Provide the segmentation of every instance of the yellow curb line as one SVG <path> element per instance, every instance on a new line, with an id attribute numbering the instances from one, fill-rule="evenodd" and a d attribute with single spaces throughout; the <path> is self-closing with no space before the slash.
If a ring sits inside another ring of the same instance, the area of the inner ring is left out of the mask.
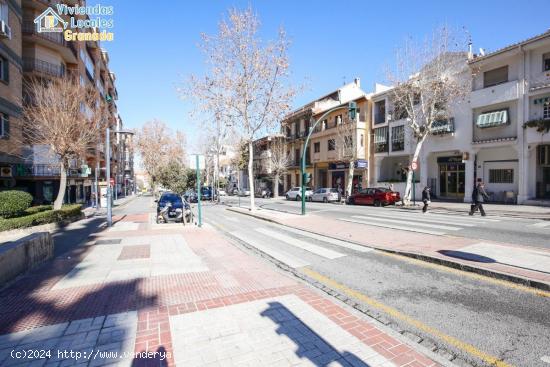
<path id="1" fill-rule="evenodd" d="M 422 260 L 398 254 L 383 251 L 379 251 L 376 253 L 411 263 L 424 267 L 440 270 L 462 276 L 466 276 L 475 279 L 491 283 L 525 292 L 533 294 L 537 296 L 550 298 L 550 292 L 526 286 L 501 279 L 490 277 L 484 275 L 461 270 L 434 263 L 427 262 Z"/>
<path id="2" fill-rule="evenodd" d="M 386 305 L 363 294 L 320 274 L 308 268 L 305 267 L 300 270 L 310 277 L 332 288 L 340 291 L 347 295 L 363 302 L 388 314 L 397 319 L 399 319 L 423 331 L 436 337 L 461 350 L 482 360 L 490 365 L 497 367 L 511 367 L 513 366 L 497 358 L 478 349 L 474 346 L 444 333 L 421 322 L 405 314 L 390 306 Z"/>

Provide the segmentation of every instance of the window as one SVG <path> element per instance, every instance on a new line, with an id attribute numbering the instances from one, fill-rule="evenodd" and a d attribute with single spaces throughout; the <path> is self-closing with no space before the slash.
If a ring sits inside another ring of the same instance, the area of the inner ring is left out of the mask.
<path id="1" fill-rule="evenodd" d="M 9 10 L 8 5 L 6 1 L 0 1 L 0 20 L 4 21 L 7 24 L 9 24 Z"/>
<path id="2" fill-rule="evenodd" d="M 489 183 L 504 184 L 509 183 L 513 183 L 514 181 L 514 170 L 512 169 L 490 169 L 489 172 Z"/>
<path id="3" fill-rule="evenodd" d="M 9 82 L 9 63 L 7 59 L 3 57 L 0 56 L 0 80 L 1 80 L 7 83 Z"/>
<path id="4" fill-rule="evenodd" d="M 543 55 L 543 71 L 550 71 L 550 53 L 547 53 Z"/>
<path id="5" fill-rule="evenodd" d="M 349 148 L 350 147 L 352 147 L 354 143 L 353 142 L 353 137 L 350 135 L 344 137 L 344 142 L 345 146 Z"/>
<path id="6" fill-rule="evenodd" d="M 342 115 L 339 115 L 335 116 L 335 126 L 341 125 L 342 123 Z"/>
<path id="7" fill-rule="evenodd" d="M 320 153 L 320 142 L 315 142 L 314 145 L 314 153 Z"/>
<path id="8" fill-rule="evenodd" d="M 386 152 L 388 151 L 388 127 L 384 127 L 380 128 L 374 129 L 374 135 L 375 153 Z"/>
<path id="9" fill-rule="evenodd" d="M 80 56 L 84 63 L 88 75 L 93 81 L 94 77 L 94 67 L 93 60 L 88 51 L 83 48 L 80 51 Z"/>
<path id="10" fill-rule="evenodd" d="M 335 139 L 329 139 L 328 142 L 328 151 L 333 151 L 337 148 L 336 147 Z"/>
<path id="11" fill-rule="evenodd" d="M 0 137 L 3 138 L 8 138 L 9 134 L 9 115 L 5 114 L 6 113 L 1 113 L 0 116 Z"/>
<path id="12" fill-rule="evenodd" d="M 453 133 L 455 132 L 454 123 L 454 118 L 450 117 L 452 118 L 447 119 L 437 120 L 432 123 L 432 134 L 435 135 L 442 135 L 446 134 Z"/>
<path id="13" fill-rule="evenodd" d="M 360 136 L 360 146 L 363 147 L 364 147 L 364 136 L 362 133 Z"/>
<path id="14" fill-rule="evenodd" d="M 550 102 L 546 102 L 543 106 L 543 119 L 550 119 Z"/>
<path id="15" fill-rule="evenodd" d="M 404 126 L 403 125 L 399 126 L 392 127 L 392 151 L 400 151 L 404 150 Z"/>
<path id="16" fill-rule="evenodd" d="M 508 67 L 507 65 L 502 67 L 485 72 L 484 73 L 484 88 L 485 88 L 503 83 L 507 82 L 508 80 Z"/>
<path id="17" fill-rule="evenodd" d="M 508 114 L 508 109 L 493 111 L 480 114 L 477 119 L 477 126 L 480 128 L 485 128 L 498 126 L 505 125 L 509 123 Z"/>
<path id="18" fill-rule="evenodd" d="M 382 101 L 379 101 L 375 103 L 375 110 L 374 115 L 375 113 L 374 123 L 377 124 L 384 123 L 386 119 L 385 113 L 386 115 L 385 106 L 385 100 Z"/>

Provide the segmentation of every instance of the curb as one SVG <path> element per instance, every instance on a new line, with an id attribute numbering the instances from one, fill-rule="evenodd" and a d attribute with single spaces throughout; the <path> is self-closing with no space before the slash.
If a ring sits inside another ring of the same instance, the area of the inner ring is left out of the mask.
<path id="1" fill-rule="evenodd" d="M 213 223 L 212 226 L 216 229 L 224 233 L 224 235 L 241 246 L 267 260 L 283 271 L 290 274 L 327 295 L 332 299 L 351 308 L 352 311 L 368 317 L 379 323 L 377 326 L 385 332 L 402 341 L 439 364 L 446 367 L 454 367 L 458 365 L 452 362 L 463 362 L 460 366 L 474 366 L 471 364 L 462 360 L 459 356 L 443 348 L 438 347 L 434 340 L 420 336 L 410 331 L 401 328 L 377 311 L 369 309 L 368 307 L 359 303 L 345 295 L 315 280 L 260 250 L 252 246 Z M 273 223 L 278 222 L 266 220 Z M 242 214 L 253 216 L 247 213 Z M 240 212 L 235 210 L 231 211 Z"/>
<path id="2" fill-rule="evenodd" d="M 228 210 L 269 222 L 325 237 L 343 241 L 385 252 L 404 256 L 460 270 L 467 272 L 474 273 L 497 279 L 503 280 L 540 290 L 550 291 L 550 284 L 528 278 L 473 266 L 455 261 L 443 259 L 437 257 L 416 253 L 401 251 L 375 246 L 368 245 L 347 239 L 331 236 L 311 230 L 300 228 L 284 224 L 274 219 L 263 217 L 253 213 L 249 213 L 234 209 L 230 207 Z"/>

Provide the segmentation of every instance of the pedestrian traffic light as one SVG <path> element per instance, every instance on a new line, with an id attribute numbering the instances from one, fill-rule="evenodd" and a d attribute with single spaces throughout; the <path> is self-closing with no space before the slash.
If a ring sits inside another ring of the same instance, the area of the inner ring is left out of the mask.
<path id="1" fill-rule="evenodd" d="M 303 183 L 304 185 L 309 183 L 310 181 L 311 183 L 312 175 L 312 174 L 307 172 L 303 174 Z"/>
<path id="2" fill-rule="evenodd" d="M 357 107 L 357 106 L 356 102 L 352 101 L 353 102 L 349 102 L 348 108 L 348 112 L 350 120 L 354 121 L 356 119 Z"/>

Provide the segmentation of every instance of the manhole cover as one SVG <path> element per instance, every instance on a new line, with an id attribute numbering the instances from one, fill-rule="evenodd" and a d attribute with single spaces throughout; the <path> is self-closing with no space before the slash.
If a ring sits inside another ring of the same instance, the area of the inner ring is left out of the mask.
<path id="1" fill-rule="evenodd" d="M 104 239 L 102 240 L 98 240 L 94 243 L 98 245 L 107 244 L 120 244 L 122 240 L 123 239 Z"/>

